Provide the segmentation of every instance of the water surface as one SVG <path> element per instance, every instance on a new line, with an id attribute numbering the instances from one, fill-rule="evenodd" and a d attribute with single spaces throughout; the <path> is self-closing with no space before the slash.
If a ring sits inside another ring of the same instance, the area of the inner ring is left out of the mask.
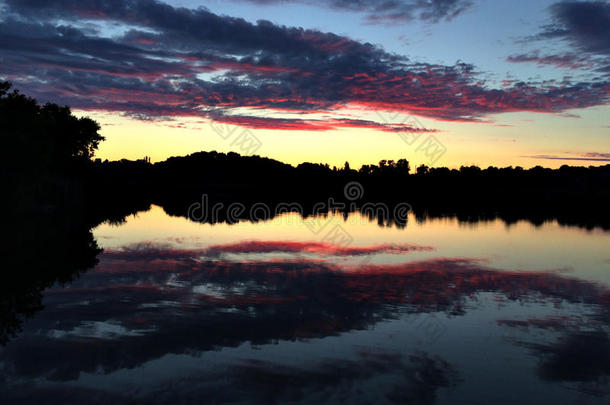
<path id="1" fill-rule="evenodd" d="M 610 232 L 561 226 L 551 221 L 538 227 L 524 221 L 509 225 L 499 220 L 465 225 L 451 218 L 418 222 L 411 216 L 405 228 L 382 226 L 356 213 L 307 218 L 290 213 L 267 221 L 232 224 L 202 224 L 167 215 L 162 208 L 154 206 L 119 225 L 102 224 L 92 232 L 103 251 L 96 266 L 68 283 L 54 286 L 43 293 L 43 308 L 23 323 L 23 329 L 0 350 L 0 394 L 11 402 L 222 403 L 449 403 L 607 403 L 610 399 L 610 289 Z"/>

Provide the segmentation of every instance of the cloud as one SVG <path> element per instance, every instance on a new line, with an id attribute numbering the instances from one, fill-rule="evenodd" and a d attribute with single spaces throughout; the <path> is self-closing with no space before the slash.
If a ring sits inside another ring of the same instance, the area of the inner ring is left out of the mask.
<path id="1" fill-rule="evenodd" d="M 558 160 L 573 161 L 589 161 L 610 162 L 610 153 L 604 153 L 590 152 L 580 155 L 576 156 L 570 155 L 566 156 L 552 155 L 540 155 L 524 156 L 526 157 L 536 159 Z"/>
<path id="2" fill-rule="evenodd" d="M 377 24 L 392 24 L 417 20 L 432 23 L 437 23 L 442 20 L 449 21 L 471 8 L 475 2 L 468 0 L 394 0 L 390 1 L 385 0 L 288 0 L 240 0 L 261 5 L 280 5 L 288 2 L 323 7 L 327 7 L 341 11 L 365 13 L 367 22 Z"/>
<path id="3" fill-rule="evenodd" d="M 586 156 L 591 157 L 608 158 L 610 158 L 610 153 L 602 153 L 594 152 L 590 152 L 586 154 Z"/>
<path id="4" fill-rule="evenodd" d="M 610 3 L 603 1 L 562 1 L 551 6 L 550 10 L 554 21 L 543 28 L 545 29 L 537 36 L 542 39 L 556 38 L 568 41 L 576 48 L 589 53 L 610 55 L 610 20 Z"/>
<path id="5" fill-rule="evenodd" d="M 572 51 L 564 54 L 553 54 L 542 56 L 537 52 L 510 56 L 507 60 L 511 62 L 536 62 L 539 66 L 552 65 L 563 68 L 576 69 L 588 69 L 600 73 L 610 73 L 610 3 L 603 1 L 562 1 L 552 5 L 549 9 L 551 16 L 551 22 L 542 27 L 542 31 L 533 36 L 526 38 L 526 41 L 557 41 L 564 42 L 571 46 Z"/>
<path id="6" fill-rule="evenodd" d="M 138 117 L 203 117 L 255 128 L 291 130 L 327 130 L 345 127 L 371 128 L 392 132 L 412 129 L 397 124 L 348 119 L 340 114 L 347 108 L 391 111 L 449 121 L 484 121 L 489 114 L 520 111 L 551 113 L 606 104 L 610 101 L 610 81 L 515 82 L 499 89 L 488 86 L 471 65 L 460 62 L 450 66 L 414 62 L 405 56 L 389 53 L 377 46 L 330 33 L 278 25 L 263 20 L 253 24 L 242 19 L 216 15 L 205 9 L 178 8 L 154 0 L 100 1 L 60 0 L 52 3 L 39 0 L 8 0 L 5 18 L 0 23 L 0 51 L 4 77 L 14 81 L 17 86 L 42 101 L 54 101 L 80 109 L 119 112 Z M 302 120 L 262 117 L 260 112 L 268 109 L 286 113 L 325 113 L 327 118 Z M 232 114 L 236 107 L 260 113 L 256 116 Z M 120 33 L 110 35 L 106 27 L 110 24 Z M 431 2 L 440 8 L 446 2 Z"/>
<path id="7" fill-rule="evenodd" d="M 405 124 L 379 123 L 374 121 L 366 120 L 340 118 L 338 119 L 307 119 L 277 118 L 253 116 L 233 115 L 227 115 L 223 113 L 211 112 L 208 116 L 215 121 L 228 124 L 237 125 L 248 128 L 255 129 L 282 130 L 323 131 L 340 129 L 341 128 L 365 128 L 374 129 L 386 132 L 418 132 L 422 133 L 438 132 L 437 130 L 418 127 Z"/>
<path id="8" fill-rule="evenodd" d="M 592 63 L 589 58 L 573 54 L 551 55 L 541 56 L 538 52 L 508 56 L 507 61 L 513 63 L 533 62 L 540 66 L 551 65 L 562 68 L 566 68 L 575 70 L 578 69 L 582 69 L 592 67 Z"/>

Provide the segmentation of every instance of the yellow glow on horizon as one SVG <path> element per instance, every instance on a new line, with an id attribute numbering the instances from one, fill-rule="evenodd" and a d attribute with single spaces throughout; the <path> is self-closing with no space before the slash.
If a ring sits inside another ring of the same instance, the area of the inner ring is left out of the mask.
<path id="1" fill-rule="evenodd" d="M 609 164 L 601 161 L 554 160 L 531 158 L 536 155 L 551 155 L 566 156 L 566 153 L 608 152 L 608 129 L 598 124 L 610 107 L 598 107 L 579 112 L 584 119 L 567 118 L 549 114 L 516 113 L 504 114 L 491 118 L 496 123 L 457 123 L 418 118 L 426 128 L 433 128 L 440 131 L 432 134 L 446 148 L 446 152 L 434 162 L 419 148 L 430 134 L 423 134 L 410 146 L 395 133 L 359 128 L 348 128 L 326 131 L 247 130 L 259 140 L 262 145 L 253 153 L 294 165 L 304 162 L 321 163 L 342 167 L 347 160 L 355 170 L 364 164 L 377 164 L 381 159 L 394 160 L 405 158 L 410 162 L 412 170 L 421 164 L 458 168 L 463 165 L 476 165 L 484 168 L 491 165 L 500 167 L 513 166 L 532 167 L 536 165 L 555 168 L 565 164 L 583 166 Z M 225 140 L 206 119 L 179 117 L 172 121 L 142 121 L 112 113 L 78 111 L 77 115 L 86 115 L 98 121 L 102 127 L 101 134 L 107 138 L 100 145 L 96 157 L 111 160 L 127 159 L 134 160 L 149 156 L 153 162 L 162 161 L 172 156 L 181 156 L 200 151 L 235 152 L 248 155 L 233 140 L 247 129 L 230 125 L 223 127 L 233 133 Z M 360 112 L 362 119 L 376 119 L 373 112 Z M 588 136 L 575 139 L 575 133 L 585 131 Z M 588 128 L 582 128 L 583 122 L 590 123 Z"/>

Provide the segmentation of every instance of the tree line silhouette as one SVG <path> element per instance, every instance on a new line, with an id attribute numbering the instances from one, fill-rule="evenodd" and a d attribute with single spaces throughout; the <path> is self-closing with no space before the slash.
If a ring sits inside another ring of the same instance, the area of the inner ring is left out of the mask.
<path id="1" fill-rule="evenodd" d="M 364 165 L 357 170 L 351 168 L 348 162 L 341 168 L 308 162 L 293 166 L 273 159 L 257 156 L 242 156 L 236 153 L 199 152 L 154 163 L 149 159 L 112 161 L 92 160 L 96 149 L 104 139 L 99 133 L 100 125 L 88 118 L 78 118 L 72 115 L 69 107 L 48 103 L 43 105 L 11 88 L 9 83 L 0 83 L 0 123 L 3 146 L 0 167 L 5 195 L 3 205 L 12 211 L 64 210 L 74 217 L 76 213 L 94 223 L 103 219 L 121 220 L 122 214 L 155 204 L 162 205 L 170 214 L 186 216 L 188 207 L 205 193 L 214 201 L 227 203 L 238 202 L 248 205 L 263 202 L 271 205 L 283 202 L 298 202 L 306 208 L 331 197 L 338 201 L 347 201 L 343 193 L 345 184 L 355 181 L 362 185 L 365 194 L 356 200 L 349 200 L 351 207 L 368 202 L 382 202 L 390 205 L 402 202 L 410 203 L 418 218 L 454 216 L 467 222 L 500 217 L 509 223 L 524 218 L 538 224 L 553 218 L 567 224 L 610 228 L 610 217 L 606 208 L 610 195 L 610 165 L 598 167 L 573 167 L 565 165 L 555 170 L 537 166 L 530 169 L 519 167 L 491 167 L 463 166 L 459 169 L 421 165 L 413 171 L 406 159 L 380 161 L 377 165 Z"/>
<path id="2" fill-rule="evenodd" d="M 464 166 L 459 169 L 418 167 L 412 174 L 407 160 L 382 161 L 377 165 L 364 165 L 358 170 L 351 169 L 348 163 L 342 168 L 331 168 L 326 164 L 303 163 L 295 167 L 272 159 L 256 156 L 241 156 L 235 152 L 221 153 L 212 151 L 171 158 L 154 164 L 144 161 L 97 161 L 93 163 L 97 184 L 104 184 L 103 189 L 120 189 L 123 196 L 146 195 L 147 201 L 162 206 L 169 214 L 187 216 L 188 207 L 194 202 L 200 201 L 202 194 L 208 195 L 212 203 L 222 203 L 226 206 L 235 202 L 251 205 L 262 201 L 272 207 L 280 203 L 296 202 L 305 207 L 305 215 L 317 203 L 326 201 L 330 198 L 356 208 L 368 202 L 381 202 L 390 205 L 406 202 L 410 204 L 418 218 L 456 216 L 463 221 L 475 221 L 500 218 L 509 223 L 525 219 L 537 224 L 554 219 L 566 224 L 610 229 L 610 216 L 606 208 L 610 197 L 610 165 L 598 167 L 576 167 L 564 166 L 554 170 L 538 166 L 528 169 L 517 167 L 489 167 L 484 169 L 474 166 Z M 345 198 L 344 185 L 354 181 L 362 185 L 363 195 L 356 200 Z"/>

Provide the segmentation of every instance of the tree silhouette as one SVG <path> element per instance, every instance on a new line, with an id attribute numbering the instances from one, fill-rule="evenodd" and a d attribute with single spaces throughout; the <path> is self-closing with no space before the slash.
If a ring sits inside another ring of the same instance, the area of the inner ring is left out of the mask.
<path id="1" fill-rule="evenodd" d="M 423 164 L 418 167 L 417 167 L 416 171 L 418 175 L 423 175 L 428 173 L 430 168 L 427 165 Z"/>
<path id="2" fill-rule="evenodd" d="M 40 106 L 34 98 L 23 95 L 17 90 L 10 91 L 12 86 L 9 82 L 0 82 L 0 140 L 2 147 L 0 166 L 10 169 L 17 169 L 23 172 L 35 169 L 63 168 L 74 162 L 91 160 L 100 142 L 105 139 L 98 132 L 100 128 L 99 124 L 90 118 L 79 118 L 73 115 L 69 107 L 50 103 Z"/>

